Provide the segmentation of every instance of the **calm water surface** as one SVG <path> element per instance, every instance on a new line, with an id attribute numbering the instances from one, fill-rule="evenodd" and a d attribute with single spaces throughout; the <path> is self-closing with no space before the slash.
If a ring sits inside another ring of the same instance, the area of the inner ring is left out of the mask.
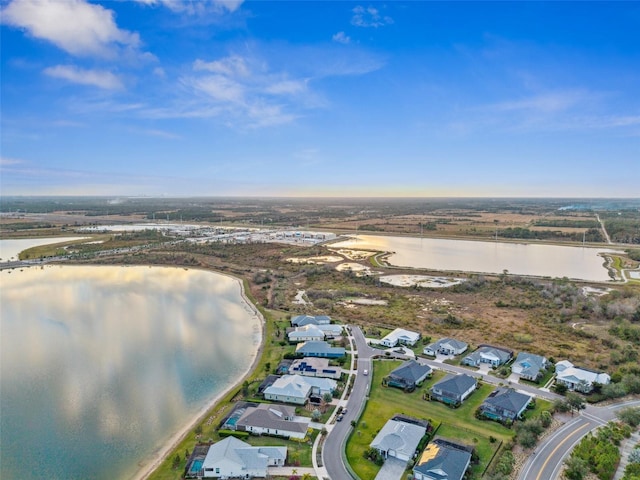
<path id="1" fill-rule="evenodd" d="M 406 237 L 358 235 L 357 238 L 333 244 L 332 247 L 370 249 L 395 252 L 389 259 L 392 265 L 434 269 L 434 270 L 501 273 L 505 269 L 514 274 L 570 278 L 595 281 L 606 281 L 610 279 L 604 265 L 605 259 L 598 254 L 614 250 L 566 246 L 458 240 Z"/>
<path id="2" fill-rule="evenodd" d="M 59 243 L 82 239 L 88 237 L 55 237 L 56 238 L 22 239 L 12 239 L 0 240 L 0 262 L 4 262 L 18 259 L 18 254 L 22 251 L 37 246 Z"/>
<path id="3" fill-rule="evenodd" d="M 50 266 L 0 271 L 0 479 L 110 479 L 129 478 L 162 445 L 214 397 L 236 381 L 251 364 L 260 343 L 260 322 L 249 305 L 241 299 L 239 282 L 229 277 L 202 271 L 167 268 Z"/>

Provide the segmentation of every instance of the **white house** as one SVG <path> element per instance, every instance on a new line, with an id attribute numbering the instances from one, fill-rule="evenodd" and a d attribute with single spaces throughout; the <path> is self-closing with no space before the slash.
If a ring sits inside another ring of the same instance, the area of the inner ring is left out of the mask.
<path id="1" fill-rule="evenodd" d="M 327 378 L 305 377 L 298 375 L 284 375 L 278 379 L 270 386 L 264 390 L 264 399 L 304 405 L 311 394 L 322 395 L 325 393 L 332 393 L 337 387 L 337 383 L 333 380 Z"/>
<path id="2" fill-rule="evenodd" d="M 420 334 L 416 332 L 411 331 L 400 328 L 397 328 L 391 332 L 383 338 L 380 342 L 381 345 L 388 347 L 395 347 L 398 343 L 410 346 L 414 346 L 420 338 Z"/>
<path id="3" fill-rule="evenodd" d="M 569 390 L 575 390 L 584 393 L 590 393 L 595 383 L 603 385 L 609 384 L 611 380 L 610 376 L 603 372 L 599 372 L 575 366 L 567 360 L 556 363 L 556 382 L 566 385 Z"/>
<path id="4" fill-rule="evenodd" d="M 287 454 L 287 447 L 255 447 L 234 437 L 230 436 L 215 444 L 211 445 L 203 462 L 202 473 L 205 478 L 244 478 L 263 477 L 267 476 L 269 466 L 284 466 Z"/>
<path id="5" fill-rule="evenodd" d="M 313 325 L 307 325 L 302 327 L 297 327 L 295 330 L 288 333 L 288 338 L 290 342 L 296 343 L 310 341 L 320 341 L 324 340 L 325 336 L 324 332 L 320 330 L 317 326 Z"/>

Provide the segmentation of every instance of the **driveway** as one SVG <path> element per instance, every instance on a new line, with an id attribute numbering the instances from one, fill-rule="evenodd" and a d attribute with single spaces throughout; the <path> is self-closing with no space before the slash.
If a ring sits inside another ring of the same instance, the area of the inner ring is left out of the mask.
<path id="1" fill-rule="evenodd" d="M 375 480 L 401 480 L 407 465 L 407 461 L 402 461 L 393 457 L 389 457 L 391 458 L 386 459 L 382 467 L 375 478 Z"/>

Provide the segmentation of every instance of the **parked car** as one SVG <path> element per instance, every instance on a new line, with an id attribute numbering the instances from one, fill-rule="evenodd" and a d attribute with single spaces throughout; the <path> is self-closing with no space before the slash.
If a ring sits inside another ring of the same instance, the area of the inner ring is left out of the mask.
<path id="1" fill-rule="evenodd" d="M 342 421 L 343 417 L 343 415 L 341 414 L 337 416 L 336 421 L 338 422 Z"/>
<path id="2" fill-rule="evenodd" d="M 366 369 L 363 370 L 363 375 L 367 376 L 368 374 L 368 370 Z"/>

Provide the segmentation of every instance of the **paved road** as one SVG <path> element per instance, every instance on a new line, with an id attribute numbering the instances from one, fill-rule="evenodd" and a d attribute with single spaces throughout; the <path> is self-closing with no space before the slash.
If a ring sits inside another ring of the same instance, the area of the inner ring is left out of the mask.
<path id="1" fill-rule="evenodd" d="M 322 458 L 323 464 L 328 474 L 330 479 L 348 479 L 352 478 L 343 461 L 343 455 L 346 439 L 352 428 L 351 421 L 359 418 L 366 404 L 372 376 L 362 374 L 365 369 L 371 372 L 371 360 L 372 356 L 380 353 L 380 351 L 369 347 L 361 330 L 355 326 L 351 328 L 358 354 L 357 372 L 352 391 L 347 403 L 347 412 L 341 422 L 336 422 L 327 435 L 322 452 Z"/>
<path id="2" fill-rule="evenodd" d="M 640 405 L 640 401 L 632 401 L 621 404 L 604 407 L 589 406 L 572 420 L 564 425 L 544 440 L 537 448 L 535 452 L 526 462 L 519 476 L 519 480 L 556 480 L 565 458 L 579 441 L 588 433 L 614 419 L 616 410 L 628 406 Z"/>
<path id="3" fill-rule="evenodd" d="M 608 244 L 612 244 L 614 242 L 612 242 L 608 233 L 606 230 L 604 223 L 600 218 L 598 214 L 595 214 L 596 218 L 600 224 L 601 225 L 601 229 L 605 238 L 605 239 Z"/>

